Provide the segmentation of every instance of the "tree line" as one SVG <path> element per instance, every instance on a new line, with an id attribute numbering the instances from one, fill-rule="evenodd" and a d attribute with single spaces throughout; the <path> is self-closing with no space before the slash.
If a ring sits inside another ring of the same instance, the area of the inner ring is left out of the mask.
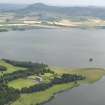
<path id="1" fill-rule="evenodd" d="M 54 72 L 47 68 L 41 68 L 43 67 L 39 68 L 30 68 L 26 70 L 19 70 L 15 72 L 8 74 L 2 74 L 4 75 L 0 77 L 0 81 L 2 84 L 5 80 L 6 83 L 13 80 L 20 78 L 22 78 L 36 74 L 39 75 L 40 74 L 44 75 L 46 73 L 54 73 Z"/>
<path id="2" fill-rule="evenodd" d="M 19 70 L 15 72 L 9 74 L 5 74 L 1 75 L 0 80 L 0 105 L 7 105 L 7 104 L 9 105 L 9 103 L 14 101 L 20 97 L 21 91 L 15 89 L 10 87 L 8 87 L 7 83 L 10 81 L 20 78 L 22 78 L 35 74 L 40 75 L 38 74 L 51 73 L 55 73 L 49 69 L 47 65 L 38 63 L 23 62 L 13 61 L 7 60 L 7 64 L 8 62 L 12 62 L 11 64 L 15 66 L 26 67 L 28 68 L 25 70 Z M 7 69 L 6 67 L 2 66 L 0 66 L 0 72 L 6 71 Z"/>
<path id="3" fill-rule="evenodd" d="M 29 62 L 25 61 L 17 61 L 6 59 L 1 59 L 7 63 L 11 64 L 11 65 L 20 67 L 31 68 L 42 68 L 40 67 L 44 68 L 42 67 L 48 67 L 48 65 L 41 63 L 34 63 L 30 61 Z"/>
<path id="4" fill-rule="evenodd" d="M 56 77 L 49 83 L 43 83 L 32 86 L 27 88 L 28 87 L 23 88 L 20 90 L 22 94 L 23 93 L 29 93 L 36 92 L 43 91 L 57 84 L 69 83 L 70 82 L 75 82 L 79 80 L 83 80 L 86 78 L 80 75 L 76 75 L 74 74 L 75 75 L 68 74 L 64 74 L 60 77 Z"/>
<path id="5" fill-rule="evenodd" d="M 6 71 L 8 69 L 4 66 L 0 65 L 0 72 Z"/>
<path id="6" fill-rule="evenodd" d="M 7 105 L 8 104 L 9 105 L 9 102 L 13 102 L 17 100 L 20 96 L 20 92 L 17 90 L 13 88 L 8 87 L 7 85 L 3 84 L 0 83 L 0 105 Z"/>

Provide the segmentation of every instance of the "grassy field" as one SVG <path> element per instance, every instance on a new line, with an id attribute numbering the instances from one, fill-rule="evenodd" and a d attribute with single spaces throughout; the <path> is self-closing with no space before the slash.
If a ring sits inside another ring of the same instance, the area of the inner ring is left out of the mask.
<path id="1" fill-rule="evenodd" d="M 38 83 L 35 81 L 36 80 L 25 78 L 21 78 L 23 79 L 17 79 L 10 82 L 8 84 L 9 87 L 12 87 L 16 89 L 21 89 L 25 87 L 29 87 L 34 85 Z"/>
<path id="2" fill-rule="evenodd" d="M 65 73 L 74 74 L 85 76 L 86 78 L 85 82 L 91 83 L 95 82 L 100 79 L 105 75 L 105 69 L 97 68 L 89 68 L 75 69 L 70 69 L 66 68 L 68 69 L 64 68 L 58 68 L 56 67 L 51 69 L 57 73 L 57 74 L 61 74 Z"/>
<path id="3" fill-rule="evenodd" d="M 12 81 L 8 82 L 8 86 L 11 87 L 16 88 L 14 89 L 19 89 L 19 90 L 25 87 L 29 87 L 34 85 L 39 83 L 36 81 L 36 75 L 31 75 L 33 76 L 30 76 L 26 78 L 17 79 Z M 45 75 L 41 75 L 41 76 L 43 80 L 43 82 L 47 82 L 46 83 L 50 82 L 50 78 L 54 76 L 53 75 L 49 73 L 45 73 Z"/>
<path id="4" fill-rule="evenodd" d="M 58 92 L 73 88 L 74 86 L 75 88 L 75 84 L 73 83 L 68 83 L 70 84 L 66 84 L 56 85 L 49 89 L 45 91 L 36 93 L 29 94 L 25 94 L 21 95 L 21 96 L 17 101 L 12 104 L 13 105 L 37 105 L 38 103 L 42 103 L 49 100 L 53 95 L 54 94 L 56 94 Z"/>
<path id="5" fill-rule="evenodd" d="M 12 66 L 14 65 L 9 64 L 2 60 L 0 60 L 0 64 L 1 66 L 5 66 L 7 69 L 8 70 L 4 71 L 4 74 L 6 74 L 14 72 L 18 70 L 26 70 L 26 68 L 18 67 Z M 0 74 L 1 76 L 1 71 Z"/>
<path id="6" fill-rule="evenodd" d="M 20 98 L 18 100 L 11 104 L 12 105 L 37 105 L 37 104 L 45 102 L 49 100 L 54 94 L 59 92 L 63 90 L 71 89 L 71 88 L 75 87 L 75 84 L 73 83 L 68 83 L 70 84 L 66 84 L 56 85 L 49 89 L 45 91 L 35 93 L 29 94 L 22 94 Z M 72 69 L 56 68 L 52 68 L 52 70 L 54 70 L 57 74 L 62 75 L 63 73 L 76 74 L 82 75 L 86 77 L 86 80 L 83 80 L 83 82 L 79 82 L 80 84 L 83 83 L 93 83 L 102 78 L 105 74 L 105 70 L 103 69 L 94 68 L 93 70 L 93 68 L 79 69 Z"/>

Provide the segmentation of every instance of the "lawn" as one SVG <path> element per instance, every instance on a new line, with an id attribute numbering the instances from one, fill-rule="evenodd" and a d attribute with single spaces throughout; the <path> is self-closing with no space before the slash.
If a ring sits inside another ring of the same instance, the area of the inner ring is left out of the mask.
<path id="1" fill-rule="evenodd" d="M 2 60 L 0 60 L 0 65 L 6 67 L 7 69 L 8 70 L 4 71 L 4 74 L 12 73 L 18 70 L 26 70 L 26 68 L 18 67 L 12 66 L 14 65 L 9 64 Z M 1 76 L 1 71 L 0 74 Z"/>
<path id="2" fill-rule="evenodd" d="M 12 87 L 16 89 L 21 89 L 25 87 L 29 87 L 34 85 L 38 83 L 35 81 L 36 80 L 25 78 L 21 78 L 23 79 L 17 79 L 10 82 L 8 84 L 9 87 Z"/>

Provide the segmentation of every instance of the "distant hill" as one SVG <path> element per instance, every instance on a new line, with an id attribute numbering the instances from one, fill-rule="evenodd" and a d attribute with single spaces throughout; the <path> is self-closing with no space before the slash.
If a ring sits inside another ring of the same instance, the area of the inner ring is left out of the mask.
<path id="1" fill-rule="evenodd" d="M 60 27 L 68 27 L 91 28 L 105 28 L 105 8 L 103 7 L 94 7 L 90 6 L 84 7 L 71 7 L 51 6 L 44 4 L 40 3 L 36 3 L 36 4 L 29 5 L 25 5 L 9 4 L 0 4 L 0 20 L 2 24 L 3 22 L 3 29 L 4 27 L 4 21 L 7 24 L 11 24 L 12 26 L 10 27 L 14 27 L 13 30 L 19 29 L 20 30 L 26 29 L 30 27 L 31 28 L 32 27 L 33 29 L 33 25 L 35 27 L 51 28 Z M 26 27 L 22 27 L 22 24 L 26 25 L 24 26 Z M 13 26 L 16 25 L 16 27 Z M 18 25 L 18 29 L 17 27 Z M 27 27 L 28 25 L 29 27 Z"/>
<path id="2" fill-rule="evenodd" d="M 104 18 L 105 20 L 105 8 L 97 7 L 87 6 L 89 7 L 65 7 L 49 6 L 41 3 L 38 3 L 30 5 L 25 8 L 18 11 L 17 13 L 19 13 L 23 15 L 38 15 L 44 18 L 53 17 L 94 17 L 103 19 Z"/>

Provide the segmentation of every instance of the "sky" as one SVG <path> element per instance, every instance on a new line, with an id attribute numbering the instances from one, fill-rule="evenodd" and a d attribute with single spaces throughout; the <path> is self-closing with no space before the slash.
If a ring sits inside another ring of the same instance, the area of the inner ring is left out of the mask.
<path id="1" fill-rule="evenodd" d="M 0 0 L 0 3 L 13 3 L 26 4 L 31 4 L 39 2 L 51 5 L 56 5 L 69 6 L 73 6 L 71 5 L 75 6 L 73 5 L 79 5 L 86 6 L 84 5 L 89 6 L 89 5 L 100 6 L 105 6 L 105 0 Z"/>

